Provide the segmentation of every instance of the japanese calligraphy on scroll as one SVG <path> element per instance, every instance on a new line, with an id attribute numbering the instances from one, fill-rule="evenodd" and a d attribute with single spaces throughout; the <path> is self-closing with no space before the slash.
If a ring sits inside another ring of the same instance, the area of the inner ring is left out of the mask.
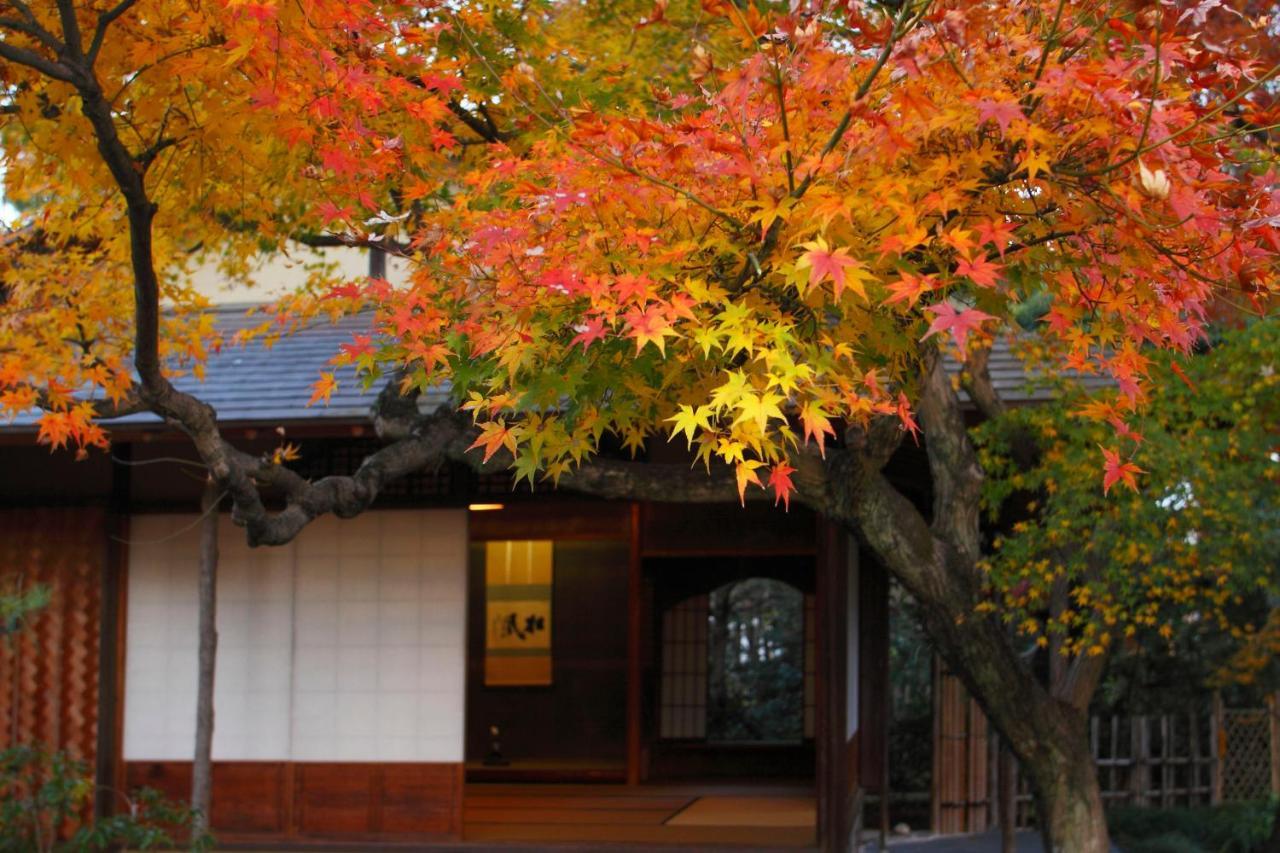
<path id="1" fill-rule="evenodd" d="M 550 685 L 552 680 L 551 640 L 552 542 L 545 540 L 509 540 L 486 542 L 485 558 L 486 604 L 485 686 L 525 686 Z"/>

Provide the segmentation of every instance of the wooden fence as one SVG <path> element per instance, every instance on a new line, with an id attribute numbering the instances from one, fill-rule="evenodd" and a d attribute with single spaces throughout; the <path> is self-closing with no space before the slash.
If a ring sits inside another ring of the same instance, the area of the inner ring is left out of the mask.
<path id="1" fill-rule="evenodd" d="M 1205 805 L 1220 802 L 1221 739 L 1214 734 L 1221 728 L 1214 710 L 1199 712 L 1192 710 L 1184 713 L 1124 716 L 1120 715 L 1094 716 L 1090 722 L 1090 745 L 1097 769 L 1102 798 L 1107 806 L 1118 805 L 1166 808 Z M 1027 780 L 1017 776 L 1017 825 L 1026 826 L 1034 822 L 1034 802 Z"/>
<path id="2" fill-rule="evenodd" d="M 1280 794 L 1280 694 L 1271 696 L 1264 708 L 1227 708 L 1216 695 L 1208 706 L 1163 714 L 1094 716 L 1090 723 L 1090 744 L 1104 801 L 1110 805 L 1168 808 L 1257 799 Z M 989 732 L 985 717 L 953 676 L 940 671 L 935 678 L 935 737 L 931 822 L 935 833 L 980 832 L 998 823 L 1001 782 L 998 738 Z M 1018 826 L 1034 823 L 1034 803 L 1026 778 L 1020 778 L 1015 764 L 1010 761 L 1003 766 L 1012 776 L 1004 790 L 1013 793 L 1013 812 Z"/>

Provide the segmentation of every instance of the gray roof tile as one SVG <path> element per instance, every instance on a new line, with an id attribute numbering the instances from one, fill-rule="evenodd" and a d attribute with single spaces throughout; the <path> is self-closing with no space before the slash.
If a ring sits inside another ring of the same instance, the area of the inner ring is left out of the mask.
<path id="1" fill-rule="evenodd" d="M 203 382 L 188 374 L 174 380 L 179 389 L 196 395 L 216 408 L 221 424 L 267 426 L 289 423 L 366 423 L 378 389 L 364 390 L 352 367 L 336 368 L 329 363 L 341 345 L 371 328 L 370 314 L 344 318 L 337 323 L 320 322 L 291 335 L 279 338 L 269 349 L 259 340 L 244 346 L 228 344 L 207 359 Z M 1030 375 L 1006 341 L 998 340 L 988 363 L 994 384 L 1005 400 L 1012 403 L 1040 401 L 1052 397 L 1051 389 L 1031 386 Z M 247 316 L 247 306 L 227 306 L 217 310 L 217 327 L 229 339 L 237 330 L 261 324 L 263 315 Z M 324 371 L 333 371 L 339 384 L 327 405 L 308 406 L 312 385 Z M 39 413 L 31 411 L 0 427 L 0 432 L 33 430 Z M 138 414 L 110 422 L 116 426 L 159 426 L 160 420 L 152 414 Z M 426 396 L 424 407 L 433 408 L 447 400 L 448 386 L 442 386 Z M 1095 387 L 1107 383 L 1103 377 L 1083 377 L 1084 384 Z M 953 361 L 949 368 L 959 369 Z"/>

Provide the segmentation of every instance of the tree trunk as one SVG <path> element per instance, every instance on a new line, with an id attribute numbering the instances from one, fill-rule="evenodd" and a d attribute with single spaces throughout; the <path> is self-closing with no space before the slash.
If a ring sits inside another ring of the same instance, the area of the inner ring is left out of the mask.
<path id="1" fill-rule="evenodd" d="M 932 625 L 935 635 L 946 636 L 950 653 L 943 655 L 984 709 L 992 724 L 1004 737 L 1035 793 L 1040 827 L 1046 853 L 1108 853 L 1110 846 L 1102 799 L 1088 737 L 1087 699 L 1076 705 L 1055 697 L 1033 677 L 1025 663 L 1018 659 L 1003 639 L 1003 629 L 975 614 L 958 626 L 952 614 L 947 627 Z"/>
<path id="2" fill-rule="evenodd" d="M 1104 809 L 1096 774 L 1096 768 L 1083 731 L 1077 735 L 1075 724 L 1054 743 L 1040 743 L 1022 763 L 1036 792 L 1041 833 L 1046 853 L 1108 853 L 1110 847 Z"/>
<path id="3" fill-rule="evenodd" d="M 1010 642 L 1007 626 L 977 609 L 982 599 L 981 575 L 972 559 L 939 539 L 906 499 L 878 473 L 863 480 L 848 504 L 862 538 L 916 599 L 926 633 L 1016 755 L 1038 798 L 1044 831 L 1051 840 L 1045 850 L 1069 853 L 1105 853 L 1109 846 L 1101 798 L 1087 735 L 1086 709 L 1096 681 L 1086 677 L 1062 679 L 1071 686 L 1070 702 L 1056 697 L 1037 678 Z"/>
<path id="4" fill-rule="evenodd" d="M 200 532 L 198 598 L 199 602 L 198 630 L 199 634 L 195 745 L 192 775 L 191 807 L 194 813 L 192 825 L 192 842 L 196 841 L 208 833 L 210 826 L 212 787 L 211 749 L 214 725 L 213 699 L 217 640 L 216 621 L 216 581 L 218 558 L 217 538 L 219 519 L 218 506 L 221 496 L 217 483 L 210 477 L 207 481 L 201 500 L 202 518 Z"/>

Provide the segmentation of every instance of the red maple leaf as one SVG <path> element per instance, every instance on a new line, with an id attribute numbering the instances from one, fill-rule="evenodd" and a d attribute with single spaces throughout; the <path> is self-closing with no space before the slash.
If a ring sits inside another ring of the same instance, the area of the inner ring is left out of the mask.
<path id="1" fill-rule="evenodd" d="M 919 444 L 920 429 L 912 413 L 910 403 L 904 392 L 900 392 L 898 397 L 897 406 L 897 412 L 902 428 L 910 432 L 917 445 Z"/>
<path id="2" fill-rule="evenodd" d="M 965 347 L 969 333 L 978 330 L 982 322 L 996 319 L 994 316 L 976 309 L 966 309 L 958 312 L 948 301 L 926 307 L 926 311 L 936 315 L 927 332 L 921 339 L 923 341 L 934 335 L 948 330 L 961 350 Z"/>
<path id="3" fill-rule="evenodd" d="M 351 343 L 340 344 L 339 349 L 343 356 L 344 363 L 358 360 L 362 356 L 371 355 L 376 351 L 370 335 L 353 334 Z"/>
<path id="4" fill-rule="evenodd" d="M 797 470 L 783 462 L 778 462 L 770 470 L 768 485 L 773 488 L 775 496 L 775 507 L 779 501 L 783 502 L 785 510 L 789 510 L 789 497 L 795 488 L 790 475 Z"/>
<path id="5" fill-rule="evenodd" d="M 597 317 L 585 318 L 582 323 L 573 327 L 577 334 L 570 343 L 570 349 L 581 343 L 584 351 L 595 341 L 604 338 L 609 330 L 602 319 Z"/>
<path id="6" fill-rule="evenodd" d="M 828 278 L 832 279 L 835 297 L 838 301 L 846 285 L 845 268 L 862 266 L 857 260 L 849 256 L 847 250 L 843 248 L 831 250 L 822 237 L 802 245 L 808 250 L 800 258 L 800 266 L 809 268 L 809 286 L 813 287 Z"/>
<path id="7" fill-rule="evenodd" d="M 1104 484 L 1104 494 L 1109 493 L 1110 488 L 1118 482 L 1122 482 L 1132 490 L 1137 491 L 1136 474 L 1147 473 L 1132 462 L 1122 462 L 1117 452 L 1106 449 L 1100 445 L 1105 460 L 1103 486 Z"/>
<path id="8" fill-rule="evenodd" d="M 1016 229 L 1016 225 L 1004 219 L 994 219 L 978 225 L 978 234 L 981 244 L 993 244 L 1002 258 L 1009 243 Z"/>
<path id="9" fill-rule="evenodd" d="M 984 123 L 989 120 L 994 120 L 1000 128 L 1002 136 L 1006 134 L 1008 127 L 1012 121 L 1023 119 L 1024 115 L 1020 105 L 1015 101 L 998 101 L 990 99 L 982 99 L 974 102 L 980 118 L 980 122 Z"/>

